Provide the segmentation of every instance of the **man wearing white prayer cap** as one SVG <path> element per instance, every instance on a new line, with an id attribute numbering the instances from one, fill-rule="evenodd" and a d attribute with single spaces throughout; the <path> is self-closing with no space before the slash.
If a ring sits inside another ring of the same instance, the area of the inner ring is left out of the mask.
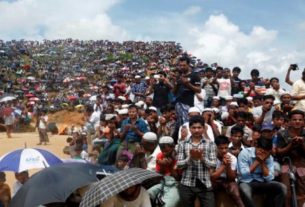
<path id="1" fill-rule="evenodd" d="M 155 171 L 156 167 L 156 160 L 157 156 L 161 151 L 159 145 L 158 147 L 158 142 L 157 135 L 153 132 L 147 132 L 143 135 L 142 140 L 142 145 L 145 151 L 145 157 L 147 165 L 147 167 L 146 169 L 153 171 Z"/>

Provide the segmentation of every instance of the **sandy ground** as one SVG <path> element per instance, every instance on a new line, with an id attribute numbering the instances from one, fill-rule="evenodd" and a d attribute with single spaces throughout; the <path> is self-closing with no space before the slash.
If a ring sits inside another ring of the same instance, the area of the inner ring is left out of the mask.
<path id="1" fill-rule="evenodd" d="M 14 133 L 12 134 L 13 138 L 10 139 L 6 138 L 6 133 L 0 133 L 0 156 L 1 156 L 6 153 L 17 149 L 23 148 L 27 145 L 27 148 L 40 148 L 48 150 L 55 154 L 59 157 L 63 159 L 65 159 L 69 158 L 69 156 L 64 154 L 63 153 L 62 151 L 66 143 L 66 141 L 67 135 L 59 136 L 61 135 L 53 135 L 49 134 L 50 144 L 46 145 L 47 146 L 41 145 L 36 145 L 39 141 L 38 132 L 34 132 L 30 133 Z M 7 178 L 7 182 L 10 186 L 12 189 L 12 186 L 15 181 L 14 173 L 12 172 L 6 172 Z M 30 170 L 30 175 L 31 175 L 38 171 L 39 169 L 37 170 Z"/>

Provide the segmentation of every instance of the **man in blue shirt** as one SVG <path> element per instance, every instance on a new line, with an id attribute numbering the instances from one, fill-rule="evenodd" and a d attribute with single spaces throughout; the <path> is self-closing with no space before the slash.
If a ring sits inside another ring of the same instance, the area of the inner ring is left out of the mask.
<path id="1" fill-rule="evenodd" d="M 138 110 L 137 106 L 131 104 L 128 108 L 128 118 L 122 121 L 120 135 L 121 140 L 123 141 L 118 151 L 118 152 L 117 156 L 121 155 L 120 154 L 124 149 L 129 151 L 132 153 L 134 153 L 136 146 L 139 145 L 142 139 L 143 134 L 147 132 L 148 130 L 147 125 L 143 119 L 138 117 Z"/>
<path id="2" fill-rule="evenodd" d="M 285 198 L 287 190 L 284 184 L 274 181 L 274 168 L 273 157 L 271 156 L 272 146 L 272 140 L 261 137 L 257 142 L 257 146 L 243 149 L 240 153 L 238 157 L 238 167 L 237 165 L 239 179 L 240 183 L 240 189 L 243 201 L 246 207 L 254 207 L 256 206 L 252 198 L 252 193 L 267 195 L 266 197 L 268 202 L 265 206 L 283 207 L 285 203 Z"/>

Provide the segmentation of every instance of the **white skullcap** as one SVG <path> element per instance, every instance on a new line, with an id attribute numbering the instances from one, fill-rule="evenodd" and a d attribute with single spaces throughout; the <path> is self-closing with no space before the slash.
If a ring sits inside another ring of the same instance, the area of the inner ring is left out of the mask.
<path id="1" fill-rule="evenodd" d="M 149 109 L 150 110 L 157 112 L 157 108 L 153 106 L 150 106 Z"/>
<path id="2" fill-rule="evenodd" d="M 164 136 L 160 138 L 159 143 L 160 144 L 174 144 L 174 139 L 172 137 L 168 136 Z"/>
<path id="3" fill-rule="evenodd" d="M 188 111 L 188 113 L 194 113 L 192 112 L 200 113 L 200 110 L 196 107 L 190 107 Z"/>
<path id="4" fill-rule="evenodd" d="M 225 96 L 225 100 L 232 100 L 233 98 L 233 96 L 228 95 L 230 96 Z"/>
<path id="5" fill-rule="evenodd" d="M 138 102 L 134 104 L 138 107 L 142 107 L 145 103 L 142 101 L 138 101 Z"/>
<path id="6" fill-rule="evenodd" d="M 114 114 L 105 114 L 105 120 L 108 121 L 116 117 L 116 115 Z"/>
<path id="7" fill-rule="evenodd" d="M 143 135 L 143 139 L 147 141 L 157 141 L 157 135 L 155 133 L 151 132 L 147 132 Z"/>
<path id="8" fill-rule="evenodd" d="M 160 79 L 160 75 L 157 74 L 153 76 L 155 80 L 156 79 Z"/>
<path id="9" fill-rule="evenodd" d="M 205 108 L 204 107 L 203 112 L 212 112 L 214 110 L 211 108 Z"/>
<path id="10" fill-rule="evenodd" d="M 239 106 L 237 102 L 232 102 L 228 105 L 233 106 L 239 107 L 237 106 Z"/>
<path id="11" fill-rule="evenodd" d="M 253 101 L 253 99 L 254 98 L 250 97 L 245 98 L 249 101 Z"/>
<path id="12" fill-rule="evenodd" d="M 214 107 L 212 109 L 213 112 L 217 113 L 221 112 L 220 111 L 218 108 Z"/>
<path id="13" fill-rule="evenodd" d="M 149 80 L 150 78 L 151 77 L 147 76 L 146 75 L 145 80 Z"/>
<path id="14" fill-rule="evenodd" d="M 220 100 L 220 97 L 218 96 L 214 96 L 213 99 L 218 100 Z"/>
<path id="15" fill-rule="evenodd" d="M 141 78 L 141 76 L 137 75 L 134 77 L 137 79 Z"/>
<path id="16" fill-rule="evenodd" d="M 123 96 L 118 96 L 118 100 L 119 99 L 123 101 L 126 101 L 126 98 Z"/>
<path id="17" fill-rule="evenodd" d="M 124 109 L 126 109 L 130 106 L 127 104 L 123 104 L 122 107 Z"/>
<path id="18" fill-rule="evenodd" d="M 128 114 L 128 109 L 125 108 L 118 111 L 119 116 L 120 115 L 123 115 Z"/>

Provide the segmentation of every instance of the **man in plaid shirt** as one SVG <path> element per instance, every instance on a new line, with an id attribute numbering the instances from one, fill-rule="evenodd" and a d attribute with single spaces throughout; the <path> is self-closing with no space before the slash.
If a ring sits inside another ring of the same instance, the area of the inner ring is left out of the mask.
<path id="1" fill-rule="evenodd" d="M 203 137 L 203 133 L 205 129 L 205 125 L 203 117 L 198 115 L 191 118 L 189 122 L 190 129 L 191 135 L 192 135 L 190 139 L 181 143 L 178 148 L 178 159 L 177 164 L 178 168 L 183 168 L 183 173 L 181 183 L 179 187 L 179 191 L 180 197 L 184 206 L 193 206 L 197 196 L 198 197 L 202 206 L 209 207 L 215 207 L 214 195 L 211 182 L 210 175 L 211 170 L 216 167 L 217 158 L 216 157 L 216 146 L 214 143 Z"/>

